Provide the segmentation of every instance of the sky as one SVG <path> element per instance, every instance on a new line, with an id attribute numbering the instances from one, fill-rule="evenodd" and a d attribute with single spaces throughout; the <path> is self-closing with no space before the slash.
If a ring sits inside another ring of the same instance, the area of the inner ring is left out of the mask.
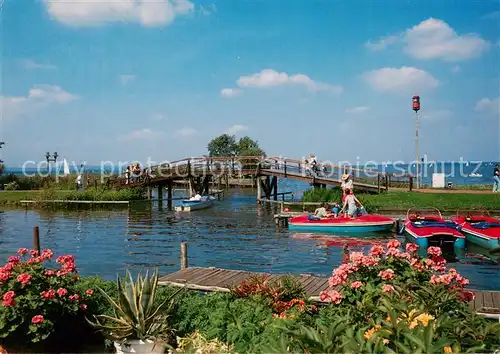
<path id="1" fill-rule="evenodd" d="M 415 159 L 415 114 L 411 107 L 413 94 L 420 94 L 419 129 L 419 152 L 432 160 L 500 160 L 500 0 L 434 1 L 280 0 L 110 0 L 104 1 L 50 0 L 4 0 L 1 13 L 1 111 L 0 140 L 6 143 L 0 150 L 0 157 L 9 166 L 20 166 L 27 160 L 42 161 L 46 152 L 56 152 L 70 161 L 98 164 L 102 161 L 165 161 L 206 154 L 209 140 L 223 133 L 253 137 L 268 154 L 299 158 L 314 152 L 321 161 L 411 161 Z"/>

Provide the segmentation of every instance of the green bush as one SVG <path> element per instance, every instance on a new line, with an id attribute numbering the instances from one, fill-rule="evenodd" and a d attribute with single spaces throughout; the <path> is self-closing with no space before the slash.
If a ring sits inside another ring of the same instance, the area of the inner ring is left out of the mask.
<path id="1" fill-rule="evenodd" d="M 17 182 L 15 181 L 11 182 L 10 182 L 4 185 L 4 189 L 7 190 L 15 190 L 19 189 L 19 186 Z"/>
<path id="2" fill-rule="evenodd" d="M 313 188 L 305 192 L 304 192 L 302 200 L 305 202 L 334 202 L 341 203 L 342 195 L 342 190 L 339 188 Z"/>

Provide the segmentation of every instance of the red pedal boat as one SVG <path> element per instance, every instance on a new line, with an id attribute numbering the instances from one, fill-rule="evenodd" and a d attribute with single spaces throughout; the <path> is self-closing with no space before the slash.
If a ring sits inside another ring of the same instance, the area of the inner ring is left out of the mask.
<path id="1" fill-rule="evenodd" d="M 375 214 L 366 214 L 353 218 L 349 218 L 342 216 L 335 218 L 334 216 L 317 220 L 313 219 L 308 215 L 303 215 L 291 218 L 289 221 L 289 229 L 295 231 L 317 231 L 324 232 L 347 233 L 369 233 L 385 231 L 390 231 L 395 222 L 395 219 L 388 217 Z"/>
<path id="2" fill-rule="evenodd" d="M 489 213 L 485 211 L 457 211 L 457 215 L 452 220 L 459 225 L 459 228 L 463 234 L 465 234 L 467 241 L 491 250 L 500 248 L 500 219 L 491 217 Z"/>
<path id="3" fill-rule="evenodd" d="M 452 221 L 447 221 L 443 219 L 439 210 L 434 208 L 430 209 L 409 209 L 404 224 L 404 231 L 408 237 L 422 248 L 426 248 L 429 246 L 434 244 L 440 246 L 447 243 L 453 243 L 454 247 L 465 248 L 465 237 L 458 229 L 458 225 Z"/>

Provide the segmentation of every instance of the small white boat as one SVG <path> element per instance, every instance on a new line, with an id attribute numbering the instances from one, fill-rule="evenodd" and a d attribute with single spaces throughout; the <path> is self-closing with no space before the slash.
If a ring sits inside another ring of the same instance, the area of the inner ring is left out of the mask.
<path id="1" fill-rule="evenodd" d="M 179 212 L 186 211 L 191 211 L 205 209 L 210 208 L 213 204 L 213 200 L 216 199 L 210 196 L 206 196 L 204 197 L 203 197 L 199 200 L 188 200 L 190 199 L 183 200 L 181 204 L 177 206 L 175 206 L 175 211 Z"/>
<path id="2" fill-rule="evenodd" d="M 483 175 L 478 173 L 473 173 L 469 174 L 469 177 L 483 177 Z"/>

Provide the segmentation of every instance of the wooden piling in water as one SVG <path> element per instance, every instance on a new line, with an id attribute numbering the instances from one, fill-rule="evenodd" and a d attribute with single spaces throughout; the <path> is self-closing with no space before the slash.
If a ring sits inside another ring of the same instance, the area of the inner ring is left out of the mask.
<path id="1" fill-rule="evenodd" d="M 38 226 L 34 226 L 33 229 L 33 250 L 36 250 L 40 255 L 40 241 L 39 232 L 39 228 Z"/>
<path id="2" fill-rule="evenodd" d="M 187 243 L 183 242 L 181 242 L 180 247 L 180 266 L 181 270 L 188 268 L 188 258 Z"/>

